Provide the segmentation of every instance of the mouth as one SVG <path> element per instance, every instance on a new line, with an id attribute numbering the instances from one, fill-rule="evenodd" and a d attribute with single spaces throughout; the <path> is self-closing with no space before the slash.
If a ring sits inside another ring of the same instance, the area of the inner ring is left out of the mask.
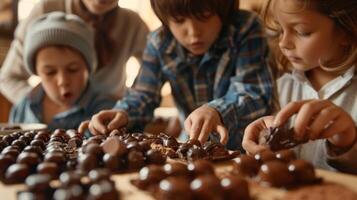
<path id="1" fill-rule="evenodd" d="M 201 48 L 205 45 L 204 44 L 203 42 L 193 42 L 195 43 L 191 43 L 190 46 L 193 48 Z"/>
<path id="2" fill-rule="evenodd" d="M 74 95 L 70 92 L 66 92 L 62 94 L 62 98 L 66 100 L 71 99 L 73 96 Z"/>
<path id="3" fill-rule="evenodd" d="M 286 56 L 289 61 L 292 62 L 300 62 L 302 59 L 298 57 L 294 56 Z"/>

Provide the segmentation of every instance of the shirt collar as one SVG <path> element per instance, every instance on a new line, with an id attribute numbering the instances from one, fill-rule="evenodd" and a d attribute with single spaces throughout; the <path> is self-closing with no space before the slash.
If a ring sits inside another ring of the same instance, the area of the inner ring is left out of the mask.
<path id="1" fill-rule="evenodd" d="M 322 87 L 319 91 L 315 91 L 321 99 L 327 99 L 340 90 L 350 83 L 353 78 L 355 77 L 356 73 L 356 66 L 352 66 L 352 67 L 342 74 L 334 79 L 330 81 Z M 300 83 L 313 89 L 311 84 L 303 71 L 293 70 L 292 72 L 292 76 L 294 80 Z"/>

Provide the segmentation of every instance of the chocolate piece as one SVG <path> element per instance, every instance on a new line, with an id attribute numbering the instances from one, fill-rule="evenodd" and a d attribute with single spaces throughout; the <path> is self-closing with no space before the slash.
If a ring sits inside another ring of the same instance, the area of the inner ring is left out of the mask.
<path id="1" fill-rule="evenodd" d="M 16 159 L 20 152 L 18 148 L 16 147 L 18 146 L 9 146 L 5 148 L 4 148 L 1 154 L 4 155 L 8 155 L 15 159 Z"/>
<path id="2" fill-rule="evenodd" d="M 43 140 L 39 139 L 35 139 L 31 141 L 30 145 L 33 146 L 39 146 L 43 151 L 45 148 L 45 144 Z"/>
<path id="3" fill-rule="evenodd" d="M 264 150 L 264 151 L 259 152 L 254 155 L 254 157 L 258 162 L 262 163 L 273 160 L 277 160 L 276 156 L 275 155 L 272 151 L 268 150 Z"/>
<path id="4" fill-rule="evenodd" d="M 140 151 L 133 150 L 128 153 L 127 161 L 129 170 L 130 169 L 138 169 L 143 166 L 144 166 L 145 162 L 145 159 L 143 153 Z"/>
<path id="5" fill-rule="evenodd" d="M 289 162 L 296 159 L 296 155 L 295 155 L 294 151 L 287 149 L 283 150 L 281 150 L 275 153 L 277 159 L 278 159 L 284 162 Z"/>
<path id="6" fill-rule="evenodd" d="M 89 173 L 89 177 L 92 183 L 96 183 L 102 180 L 105 180 L 110 178 L 110 171 L 107 169 L 101 168 L 103 169 L 95 169 L 90 171 Z"/>
<path id="7" fill-rule="evenodd" d="M 177 151 L 177 152 L 181 158 L 186 158 L 188 150 L 194 145 L 190 143 L 182 143 L 179 147 Z"/>
<path id="8" fill-rule="evenodd" d="M 159 151 L 155 149 L 150 149 L 150 150 L 146 152 L 146 160 L 148 164 L 156 164 L 161 165 L 165 163 L 166 161 L 166 157 Z"/>
<path id="9" fill-rule="evenodd" d="M 200 175 L 213 174 L 215 174 L 213 164 L 206 160 L 197 160 L 193 162 L 192 162 L 187 165 L 187 169 L 188 169 L 191 175 L 196 176 L 196 177 Z"/>
<path id="10" fill-rule="evenodd" d="M 117 156 L 113 156 L 107 153 L 103 156 L 103 158 L 104 166 L 108 169 L 112 171 L 113 172 L 120 171 L 118 170 L 124 169 L 125 165 L 125 163 L 123 159 Z"/>
<path id="11" fill-rule="evenodd" d="M 126 144 L 126 149 L 129 151 L 134 150 L 139 151 L 143 151 L 143 150 L 142 146 L 140 146 L 138 141 L 133 141 Z"/>
<path id="12" fill-rule="evenodd" d="M 2 151 L 5 147 L 9 145 L 6 141 L 2 140 L 0 140 L 0 151 Z"/>
<path id="13" fill-rule="evenodd" d="M 24 152 L 28 152 L 35 153 L 40 157 L 42 157 L 43 153 L 42 149 L 40 148 L 42 147 L 36 146 L 26 146 L 23 151 Z"/>
<path id="14" fill-rule="evenodd" d="M 20 136 L 18 140 L 23 141 L 26 143 L 27 146 L 31 141 L 31 138 L 27 136 L 21 135 L 23 136 Z"/>
<path id="15" fill-rule="evenodd" d="M 213 199 L 218 200 L 222 199 L 223 200 L 223 189 L 220 184 L 220 181 L 216 176 L 212 175 L 202 175 L 204 176 L 200 176 L 192 181 L 190 187 L 193 192 L 194 198 L 195 199 L 200 200 Z"/>
<path id="16" fill-rule="evenodd" d="M 148 165 L 150 166 L 143 167 L 139 172 L 139 177 L 138 181 L 135 185 L 139 188 L 145 190 L 149 189 L 149 187 L 155 187 L 156 183 L 157 184 L 163 179 L 167 177 L 167 175 L 161 167 L 157 165 Z"/>
<path id="17" fill-rule="evenodd" d="M 119 194 L 117 190 L 116 191 L 115 186 L 111 181 L 107 180 L 103 180 L 98 183 L 91 185 L 89 189 L 89 194 L 88 199 L 98 200 L 103 199 L 119 199 Z"/>
<path id="18" fill-rule="evenodd" d="M 263 164 L 260 168 L 260 170 L 258 174 L 258 179 L 262 185 L 266 186 L 281 187 L 288 187 L 293 183 L 294 179 L 293 175 L 289 172 L 287 164 L 281 161 L 277 160 L 272 160 L 274 161 L 269 161 Z"/>
<path id="19" fill-rule="evenodd" d="M 203 149 L 204 147 L 204 149 L 210 157 L 224 157 L 229 156 L 229 152 L 226 150 L 224 145 L 218 142 L 214 142 L 210 141 L 206 143 L 205 142 Z"/>
<path id="20" fill-rule="evenodd" d="M 56 163 L 52 162 L 42 162 L 44 163 L 40 163 L 37 167 L 37 173 L 42 174 L 46 174 L 50 176 L 52 178 L 57 178 L 58 175 L 60 171 L 59 167 Z"/>
<path id="21" fill-rule="evenodd" d="M 30 170 L 28 166 L 26 164 L 16 163 L 11 165 L 10 165 L 7 170 L 5 174 L 5 178 L 8 183 L 16 183 L 23 182 L 28 175 L 30 174 Z"/>
<path id="22" fill-rule="evenodd" d="M 2 178 L 8 167 L 14 163 L 15 163 L 15 159 L 12 156 L 8 155 L 0 155 L 0 178 Z"/>
<path id="23" fill-rule="evenodd" d="M 294 160 L 290 162 L 288 166 L 288 170 L 293 174 L 298 183 L 310 183 L 315 182 L 318 180 L 315 174 L 315 172 L 314 168 L 312 164 L 304 160 L 298 159 L 300 160 Z"/>
<path id="24" fill-rule="evenodd" d="M 60 166 L 64 165 L 66 161 L 64 153 L 56 152 L 49 152 L 48 154 L 47 152 L 44 158 L 44 161 L 47 162 L 53 162 Z"/>
<path id="25" fill-rule="evenodd" d="M 178 149 L 179 145 L 179 144 L 175 138 L 171 136 L 168 137 L 164 139 L 163 140 L 163 144 L 165 147 L 169 147 L 176 151 Z"/>
<path id="26" fill-rule="evenodd" d="M 75 136 L 76 137 L 72 137 L 72 138 L 68 140 L 68 144 L 74 147 L 80 147 L 82 145 L 82 141 L 79 137 Z"/>
<path id="27" fill-rule="evenodd" d="M 10 135 L 7 135 L 3 137 L 2 140 L 8 142 L 6 143 L 10 144 L 16 139 L 14 137 Z"/>
<path id="28" fill-rule="evenodd" d="M 220 182 L 223 189 L 223 193 L 224 195 L 223 199 L 228 200 L 237 200 L 235 199 L 244 200 L 250 200 L 250 194 L 248 184 L 248 182 L 244 179 L 234 176 L 230 176 L 222 179 L 221 182 Z"/>
<path id="29" fill-rule="evenodd" d="M 23 152 L 18 156 L 17 161 L 17 163 L 24 164 L 25 164 L 30 167 L 33 171 L 35 170 L 39 162 L 40 164 L 41 160 L 38 155 L 39 154 L 27 152 Z"/>
<path id="30" fill-rule="evenodd" d="M 97 157 L 93 154 L 83 154 L 78 157 L 78 168 L 82 170 L 83 171 L 87 172 L 98 167 Z"/>
<path id="31" fill-rule="evenodd" d="M 91 143 L 82 148 L 83 153 L 87 154 L 91 154 L 97 157 L 97 158 L 101 158 L 104 154 L 102 147 L 98 144 L 94 143 Z"/>
<path id="32" fill-rule="evenodd" d="M 182 200 L 180 199 L 190 200 L 194 198 L 190 189 L 190 185 L 189 181 L 185 178 L 181 177 L 169 177 L 169 178 L 162 180 L 159 184 L 159 190 L 156 197 L 159 200 Z"/>
<path id="33" fill-rule="evenodd" d="M 294 136 L 294 131 L 293 129 L 289 129 L 282 127 L 269 127 L 271 128 L 264 129 L 260 134 L 260 139 L 259 143 L 261 144 L 265 144 L 269 145 L 270 149 L 273 151 L 277 151 L 279 150 L 292 148 L 300 144 L 302 144 L 308 142 L 308 138 L 305 138 L 301 140 L 297 140 Z"/>
<path id="34" fill-rule="evenodd" d="M 260 165 L 258 161 L 252 157 L 247 155 L 240 155 L 240 156 L 234 159 L 234 173 L 235 173 L 240 176 L 244 176 L 253 177 L 257 174 L 260 167 Z"/>
<path id="35" fill-rule="evenodd" d="M 26 178 L 26 184 L 28 187 L 30 192 L 38 193 L 42 193 L 51 189 L 50 184 L 51 178 L 49 175 L 43 174 L 35 174 Z"/>
<path id="36" fill-rule="evenodd" d="M 203 148 L 195 145 L 193 145 L 187 152 L 187 160 L 192 161 L 200 159 L 203 159 L 207 157 L 207 155 Z"/>
<path id="37" fill-rule="evenodd" d="M 164 165 L 163 168 L 166 174 L 170 176 L 186 176 L 190 173 L 189 172 L 186 165 L 182 163 L 168 163 Z"/>
<path id="38" fill-rule="evenodd" d="M 13 146 L 18 146 L 20 150 L 24 149 L 26 145 L 26 144 L 24 141 L 20 140 L 16 139 L 18 140 L 14 140 L 11 144 Z"/>
<path id="39" fill-rule="evenodd" d="M 72 185 L 77 185 L 81 184 L 81 178 L 82 178 L 80 174 L 76 171 L 67 171 L 62 173 L 61 172 L 59 179 L 61 182 L 63 187 L 68 187 Z"/>
<path id="40" fill-rule="evenodd" d="M 124 156 L 127 152 L 127 149 L 125 143 L 124 143 L 117 137 L 109 137 L 111 138 L 107 138 L 101 145 L 102 147 L 104 152 L 113 156 L 117 156 L 120 157 Z"/>

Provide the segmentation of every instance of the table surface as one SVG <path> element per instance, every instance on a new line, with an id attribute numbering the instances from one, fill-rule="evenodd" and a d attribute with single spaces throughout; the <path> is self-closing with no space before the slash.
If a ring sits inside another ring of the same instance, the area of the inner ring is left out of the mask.
<path id="1" fill-rule="evenodd" d="M 130 183 L 130 180 L 138 177 L 138 173 L 128 173 L 130 174 L 113 175 L 112 178 L 115 182 L 117 187 L 121 194 L 122 199 L 129 200 L 135 200 L 139 199 L 144 200 L 150 200 L 154 199 L 149 193 L 138 190 L 137 188 Z M 316 172 L 317 176 L 322 177 L 325 182 L 330 182 L 340 184 L 348 188 L 357 193 L 357 176 L 348 174 L 339 173 L 317 169 Z M 261 187 L 255 183 L 250 183 L 250 191 L 255 200 L 278 200 L 282 199 L 287 191 L 282 189 L 274 188 Z M 0 183 L 0 189 L 1 199 L 14 200 L 16 199 L 16 192 L 25 189 L 25 186 L 22 184 L 13 185 L 9 186 Z M 218 175 L 219 174 L 225 173 L 230 171 L 232 165 L 227 162 L 215 164 L 215 169 Z"/>

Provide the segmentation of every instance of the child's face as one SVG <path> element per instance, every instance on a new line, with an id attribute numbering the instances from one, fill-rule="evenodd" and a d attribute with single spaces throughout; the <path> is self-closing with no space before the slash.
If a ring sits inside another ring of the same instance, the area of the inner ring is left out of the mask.
<path id="1" fill-rule="evenodd" d="M 275 19 L 280 29 L 279 46 L 282 52 L 292 64 L 295 69 L 306 71 L 320 66 L 320 62 L 335 61 L 341 59 L 343 56 L 343 46 L 346 41 L 345 35 L 342 31 L 338 29 L 334 22 L 328 17 L 316 11 L 309 9 L 302 9 L 300 5 L 293 1 L 289 0 L 279 0 L 274 6 Z"/>
<path id="2" fill-rule="evenodd" d="M 170 30 L 179 43 L 185 47 L 188 51 L 195 55 L 202 55 L 206 52 L 216 40 L 220 32 L 222 27 L 222 23 L 218 15 L 214 15 L 207 13 L 207 17 L 203 20 L 201 19 L 197 19 L 194 17 L 179 17 L 175 19 L 170 17 L 168 20 L 168 26 Z"/>
<path id="3" fill-rule="evenodd" d="M 47 96 L 54 102 L 60 106 L 66 106 L 64 107 L 72 106 L 75 102 L 80 96 L 84 90 L 87 84 L 89 74 L 86 62 L 82 57 L 80 53 L 75 50 L 68 48 L 58 47 L 48 46 L 50 47 L 45 47 L 39 50 L 36 57 L 36 69 L 37 75 L 41 78 L 41 82 L 45 91 Z"/>
<path id="4" fill-rule="evenodd" d="M 92 13 L 96 15 L 102 15 L 106 13 L 111 10 L 117 6 L 118 6 L 118 0 L 82 0 L 82 1 L 88 10 Z"/>

